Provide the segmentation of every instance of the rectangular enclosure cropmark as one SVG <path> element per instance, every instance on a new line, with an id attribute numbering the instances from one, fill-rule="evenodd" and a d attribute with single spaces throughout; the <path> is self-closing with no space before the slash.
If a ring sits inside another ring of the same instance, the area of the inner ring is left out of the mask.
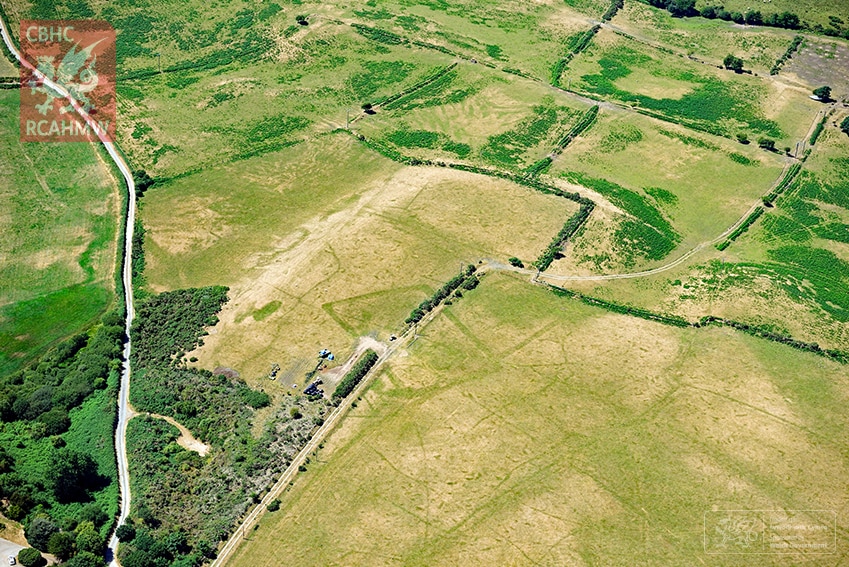
<path id="1" fill-rule="evenodd" d="M 20 137 L 22 142 L 84 142 L 99 139 L 112 142 L 115 132 L 116 102 L 116 33 L 108 22 L 96 20 L 21 20 L 20 45 L 23 61 L 21 68 Z"/>

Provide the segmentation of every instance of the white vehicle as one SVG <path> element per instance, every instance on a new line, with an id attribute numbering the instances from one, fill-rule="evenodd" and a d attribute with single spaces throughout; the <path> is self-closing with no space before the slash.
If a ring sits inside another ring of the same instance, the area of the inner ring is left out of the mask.
<path id="1" fill-rule="evenodd" d="M 16 560 L 15 556 L 11 555 L 8 556 L 9 565 L 16 565 Z"/>

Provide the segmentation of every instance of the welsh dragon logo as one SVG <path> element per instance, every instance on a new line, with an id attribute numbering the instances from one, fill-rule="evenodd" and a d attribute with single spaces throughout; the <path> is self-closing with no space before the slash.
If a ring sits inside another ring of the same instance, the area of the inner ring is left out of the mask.
<path id="1" fill-rule="evenodd" d="M 36 68 L 43 76 L 37 73 L 29 80 L 28 85 L 32 90 L 33 95 L 40 93 L 46 95 L 43 103 L 34 106 L 41 115 L 45 115 L 54 108 L 54 100 L 65 98 L 45 83 L 46 79 L 65 89 L 72 99 L 76 101 L 85 112 L 89 112 L 95 107 L 87 95 L 99 85 L 99 78 L 95 68 L 97 56 L 92 56 L 92 52 L 101 39 L 83 49 L 79 49 L 80 43 L 73 45 L 58 65 L 54 63 L 55 57 L 46 55 L 38 55 Z M 59 107 L 59 113 L 63 114 L 75 111 L 71 103 Z"/>

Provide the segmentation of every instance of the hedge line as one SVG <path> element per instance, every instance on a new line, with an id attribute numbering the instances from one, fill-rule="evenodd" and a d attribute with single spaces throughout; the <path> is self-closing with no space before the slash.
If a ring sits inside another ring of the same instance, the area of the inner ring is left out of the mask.
<path id="1" fill-rule="evenodd" d="M 589 216 L 595 206 L 593 202 L 589 202 L 581 205 L 580 209 L 570 218 L 535 262 L 536 267 L 541 271 L 545 271 L 549 267 L 568 239 L 572 237 L 583 224 Z"/>
<path id="2" fill-rule="evenodd" d="M 611 4 L 607 11 L 602 15 L 601 19 L 603 22 L 607 22 L 611 20 L 624 5 L 624 0 L 612 0 Z"/>
<path id="3" fill-rule="evenodd" d="M 799 173 L 803 164 L 799 163 L 794 163 L 789 169 L 785 176 L 772 192 L 763 197 L 763 203 L 771 205 L 780 194 L 782 194 Z"/>
<path id="4" fill-rule="evenodd" d="M 829 113 L 825 113 L 821 121 L 817 124 L 808 141 L 809 145 L 813 146 L 822 132 L 824 128 L 825 123 L 829 117 Z"/>
<path id="5" fill-rule="evenodd" d="M 726 326 L 753 336 L 762 338 L 783 344 L 798 350 L 814 353 L 836 361 L 842 364 L 849 364 L 849 352 L 832 349 L 823 349 L 816 343 L 809 343 L 797 340 L 788 335 L 779 334 L 759 326 L 713 316 L 705 316 L 693 324 L 680 316 L 658 313 L 643 309 L 616 303 L 592 297 L 547 283 L 541 282 L 556 295 L 576 299 L 586 304 L 603 308 L 617 313 L 630 315 L 672 326 L 683 328 L 689 327 L 698 328 L 714 325 Z"/>
<path id="6" fill-rule="evenodd" d="M 705 316 L 700 319 L 698 323 L 694 324 L 695 327 L 702 327 L 710 325 L 718 325 L 730 327 L 753 336 L 759 337 L 784 344 L 796 349 L 814 353 L 837 361 L 843 364 L 849 363 L 849 353 L 842 351 L 830 349 L 823 349 L 816 343 L 809 343 L 797 340 L 789 336 L 776 333 L 755 325 L 751 325 L 731 320 L 713 316 Z"/>
<path id="7" fill-rule="evenodd" d="M 381 100 L 376 101 L 375 105 L 385 106 L 387 108 L 391 108 L 390 104 L 395 102 L 427 86 L 445 75 L 454 69 L 458 64 L 455 62 L 442 69 L 404 90 Z"/>
<path id="8" fill-rule="evenodd" d="M 717 245 L 716 248 L 721 251 L 726 249 L 734 241 L 741 235 L 746 232 L 749 228 L 766 210 L 762 207 L 757 207 L 744 221 L 740 226 L 731 233 L 725 241 Z"/>
<path id="9" fill-rule="evenodd" d="M 559 86 L 560 77 L 568 64 L 573 58 L 587 47 L 594 36 L 602 27 L 597 24 L 573 41 L 569 48 L 569 53 L 555 64 L 552 70 L 551 79 L 552 86 Z"/>
<path id="10" fill-rule="evenodd" d="M 612 302 L 589 296 L 584 295 L 580 293 L 543 282 L 555 295 L 576 299 L 586 304 L 603 308 L 613 312 L 635 316 L 644 319 L 682 328 L 693 326 L 689 321 L 679 316 L 657 313 L 644 309 Z"/>
<path id="11" fill-rule="evenodd" d="M 476 267 L 470 264 L 459 274 L 455 276 L 440 288 L 429 298 L 425 300 L 411 312 L 410 316 L 404 321 L 408 325 L 416 323 L 422 319 L 425 315 L 436 307 L 453 292 L 462 286 L 464 289 L 473 289 L 477 286 L 479 281 L 474 274 Z"/>
<path id="12" fill-rule="evenodd" d="M 571 142 L 576 137 L 583 132 L 593 124 L 599 111 L 599 106 L 595 105 L 586 111 L 581 118 L 565 136 L 558 141 L 554 151 L 555 155 L 561 153 Z"/>
<path id="13" fill-rule="evenodd" d="M 791 44 L 782 56 L 777 59 L 770 71 L 770 75 L 774 75 L 778 74 L 781 68 L 786 61 L 792 57 L 804 39 L 803 36 L 796 35 Z"/>
<path id="14" fill-rule="evenodd" d="M 346 397 L 353 391 L 363 378 L 379 359 L 378 354 L 369 348 L 349 372 L 346 374 L 337 386 L 332 396 L 333 399 L 340 400 Z"/>

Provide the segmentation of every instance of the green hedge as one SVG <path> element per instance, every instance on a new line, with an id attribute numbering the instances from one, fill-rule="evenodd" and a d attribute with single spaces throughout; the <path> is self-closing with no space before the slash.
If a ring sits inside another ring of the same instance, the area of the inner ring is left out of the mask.
<path id="1" fill-rule="evenodd" d="M 749 229 L 749 228 L 766 210 L 762 207 L 758 207 L 747 217 L 741 225 L 730 234 L 726 240 L 716 246 L 717 249 L 721 251 L 726 249 L 735 240 Z"/>
<path id="2" fill-rule="evenodd" d="M 570 218 L 535 262 L 536 267 L 541 271 L 545 271 L 549 267 L 568 239 L 573 236 L 586 220 L 594 208 L 594 203 L 590 202 L 581 205 L 580 209 Z"/>
<path id="3" fill-rule="evenodd" d="M 407 325 L 415 324 L 422 319 L 427 313 L 431 311 L 447 298 L 456 290 L 462 286 L 466 289 L 473 289 L 477 284 L 477 278 L 474 274 L 476 267 L 470 264 L 459 274 L 455 276 L 440 288 L 429 298 L 423 301 L 419 306 L 414 309 L 405 321 Z"/>
<path id="4" fill-rule="evenodd" d="M 377 353 L 369 348 L 357 362 L 351 370 L 345 375 L 336 388 L 332 397 L 338 400 L 346 397 L 353 391 L 363 378 L 379 359 Z"/>

